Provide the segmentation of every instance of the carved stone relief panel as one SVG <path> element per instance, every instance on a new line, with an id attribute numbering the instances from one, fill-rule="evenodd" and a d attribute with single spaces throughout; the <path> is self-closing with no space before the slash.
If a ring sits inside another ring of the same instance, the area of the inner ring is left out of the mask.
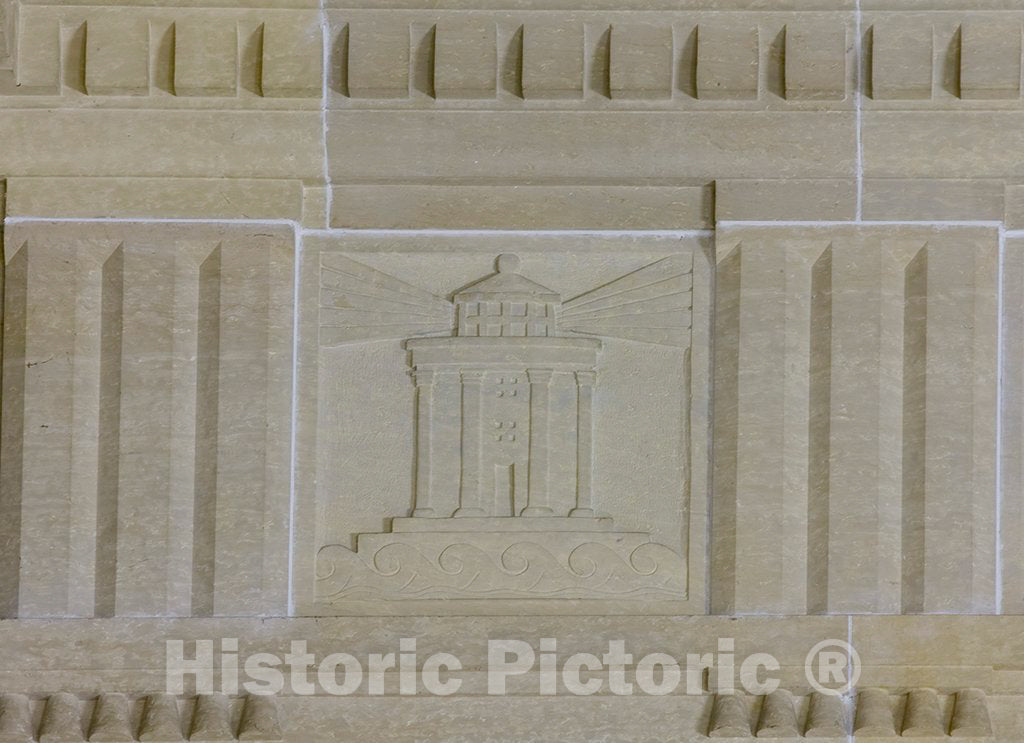
<path id="1" fill-rule="evenodd" d="M 699 454 L 706 451 L 709 271 L 705 244 L 675 239 L 489 237 L 484 245 L 471 237 L 307 238 L 301 268 L 297 508 L 294 585 L 299 613 L 387 613 L 533 611 L 544 613 L 635 610 L 639 607 L 703 613 L 703 537 L 707 474 Z"/>

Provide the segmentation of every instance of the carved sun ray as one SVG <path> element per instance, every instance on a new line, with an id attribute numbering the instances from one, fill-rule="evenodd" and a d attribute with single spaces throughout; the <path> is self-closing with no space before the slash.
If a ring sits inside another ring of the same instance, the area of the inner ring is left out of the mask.
<path id="1" fill-rule="evenodd" d="M 692 257 L 674 254 L 568 301 L 563 306 L 559 324 L 561 329 L 571 333 L 622 338 L 642 342 L 683 347 L 688 346 L 691 321 L 692 284 Z"/>
<path id="2" fill-rule="evenodd" d="M 339 255 L 323 257 L 320 279 L 320 343 L 325 346 L 336 346 L 350 343 L 449 334 L 453 329 L 454 309 L 451 303 L 428 292 L 375 269 Z"/>

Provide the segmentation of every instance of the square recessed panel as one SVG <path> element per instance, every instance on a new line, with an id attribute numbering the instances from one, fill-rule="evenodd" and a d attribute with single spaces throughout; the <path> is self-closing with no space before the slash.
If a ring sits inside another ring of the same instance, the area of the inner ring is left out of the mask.
<path id="1" fill-rule="evenodd" d="M 652 611 L 703 612 L 703 544 L 706 485 L 704 468 L 690 465 L 706 456 L 707 334 L 710 269 L 700 242 L 654 237 L 642 244 L 617 238 L 489 238 L 487 247 L 468 237 L 389 239 L 313 238 L 306 241 L 302 271 L 298 491 L 296 603 L 304 614 L 392 614 L 517 612 L 562 613 Z"/>
<path id="2" fill-rule="evenodd" d="M 932 97 L 934 32 L 931 24 L 917 19 L 880 17 L 871 27 L 871 94 L 874 99 L 928 99 Z"/>
<path id="3" fill-rule="evenodd" d="M 522 80 L 523 96 L 528 99 L 561 99 L 582 98 L 584 93 L 584 27 L 582 23 L 554 23 L 530 22 L 523 26 L 523 51 Z"/>
<path id="4" fill-rule="evenodd" d="M 698 97 L 704 99 L 755 99 L 758 93 L 759 55 L 759 30 L 755 25 L 709 23 L 699 25 L 697 48 L 697 87 Z"/>
<path id="5" fill-rule="evenodd" d="M 434 82 L 435 97 L 451 99 L 478 99 L 495 98 L 497 91 L 497 39 L 495 22 L 488 20 L 447 20 L 437 24 L 435 31 Z"/>
<path id="6" fill-rule="evenodd" d="M 349 94 L 354 98 L 406 98 L 409 94 L 410 30 L 408 21 L 386 19 L 359 19 L 348 25 L 347 83 Z"/>
<path id="7" fill-rule="evenodd" d="M 1021 89 L 1021 55 L 1022 31 L 1020 22 L 1005 20 L 972 20 L 961 27 L 961 68 L 960 73 L 961 97 L 967 99 L 1010 99 L 1019 97 Z"/>
<path id="8" fill-rule="evenodd" d="M 669 99 L 672 94 L 673 35 L 671 26 L 650 24 L 612 24 L 610 35 L 610 92 L 612 98 L 625 99 Z"/>

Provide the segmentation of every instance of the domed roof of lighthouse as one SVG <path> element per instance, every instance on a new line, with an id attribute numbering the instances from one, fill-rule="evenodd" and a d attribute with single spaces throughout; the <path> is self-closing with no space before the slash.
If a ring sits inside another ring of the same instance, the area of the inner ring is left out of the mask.
<path id="1" fill-rule="evenodd" d="M 519 274 L 520 260 L 516 254 L 507 253 L 498 256 L 496 263 L 497 272 L 469 285 L 454 295 L 454 302 L 461 303 L 476 301 L 528 301 L 548 303 L 557 303 L 561 301 L 561 296 L 552 290 Z"/>

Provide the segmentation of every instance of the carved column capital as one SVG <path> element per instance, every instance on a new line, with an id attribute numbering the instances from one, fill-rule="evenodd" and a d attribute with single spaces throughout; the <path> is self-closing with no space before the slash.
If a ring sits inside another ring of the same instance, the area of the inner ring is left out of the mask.
<path id="1" fill-rule="evenodd" d="M 432 369 L 415 369 L 412 373 L 415 385 L 418 387 L 430 386 L 434 384 L 438 375 L 436 371 Z"/>
<path id="2" fill-rule="evenodd" d="M 575 371 L 576 384 L 581 387 L 587 386 L 588 387 L 592 387 L 596 386 L 597 380 L 597 372 L 592 370 L 585 370 L 581 371 Z"/>
<path id="3" fill-rule="evenodd" d="M 549 385 L 555 372 L 551 369 L 528 369 L 527 372 L 528 378 L 531 385 Z"/>

